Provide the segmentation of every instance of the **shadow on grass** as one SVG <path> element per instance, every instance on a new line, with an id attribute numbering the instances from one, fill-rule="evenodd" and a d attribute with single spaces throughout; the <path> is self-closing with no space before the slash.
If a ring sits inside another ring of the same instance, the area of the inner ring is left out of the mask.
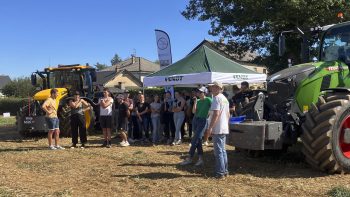
<path id="1" fill-rule="evenodd" d="M 164 179 L 169 179 L 184 178 L 188 178 L 201 177 L 198 175 L 184 175 L 172 173 L 164 173 L 158 172 L 160 173 L 144 173 L 136 175 L 112 175 L 112 177 L 132 178 L 149 179 L 153 180 Z"/>
<path id="2" fill-rule="evenodd" d="M 3 152 L 24 152 L 31 151 L 46 150 L 50 150 L 46 147 L 20 147 L 18 148 L 0 148 L 0 153 Z"/>
<path id="3" fill-rule="evenodd" d="M 256 177 L 265 178 L 265 177 L 272 178 L 301 178 L 320 177 L 329 176 L 326 173 L 313 169 L 306 164 L 303 159 L 301 153 L 287 153 L 278 157 L 276 155 L 272 156 L 267 156 L 259 158 L 251 158 L 239 152 L 231 151 L 227 151 L 228 159 L 228 169 L 230 175 L 251 175 Z M 215 169 L 215 160 L 214 156 L 213 151 L 206 151 L 203 157 L 204 165 L 199 167 L 193 166 L 196 161 L 196 156 L 194 159 L 194 163 L 186 166 L 176 165 L 177 170 L 186 171 L 190 173 L 200 174 L 201 176 L 208 177 L 213 177 Z"/>
<path id="4" fill-rule="evenodd" d="M 184 158 L 188 153 L 188 151 L 183 151 L 185 152 L 179 151 L 159 151 L 156 153 L 166 155 L 174 155 L 181 156 L 181 158 Z"/>
<path id="5" fill-rule="evenodd" d="M 136 166 L 151 167 L 164 167 L 175 166 L 178 164 L 174 164 L 158 163 L 123 163 L 125 164 L 121 164 L 117 166 Z"/>

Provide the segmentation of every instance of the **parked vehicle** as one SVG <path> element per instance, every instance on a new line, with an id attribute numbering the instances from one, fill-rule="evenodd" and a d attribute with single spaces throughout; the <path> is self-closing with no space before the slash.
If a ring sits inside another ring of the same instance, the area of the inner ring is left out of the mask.
<path id="1" fill-rule="evenodd" d="M 326 26 L 318 29 L 322 30 L 318 61 L 293 66 L 276 73 L 267 78 L 267 90 L 260 93 L 243 106 L 242 115 L 251 120 L 237 124 L 230 124 L 230 134 L 229 143 L 238 148 L 257 151 L 269 150 L 282 150 L 296 143 L 299 137 L 303 145 L 302 151 L 307 162 L 314 167 L 329 173 L 350 172 L 350 78 L 349 74 L 350 62 L 350 21 L 338 24 Z"/>
<path id="2" fill-rule="evenodd" d="M 94 95 L 92 83 L 96 80 L 96 70 L 88 65 L 81 65 L 77 64 L 75 65 L 59 65 L 55 68 L 49 67 L 44 69 L 44 71 L 40 71 L 34 72 L 31 76 L 32 85 L 37 87 L 38 91 L 28 103 L 29 104 L 21 108 L 18 112 L 16 117 L 17 121 L 17 129 L 21 135 L 26 135 L 33 132 L 48 132 L 47 125 L 45 119 L 45 113 L 42 109 L 41 106 L 46 99 L 50 96 L 50 92 L 52 88 L 56 88 L 58 91 L 58 96 L 56 100 L 58 107 L 58 116 L 60 120 L 60 127 L 61 135 L 68 136 L 71 134 L 70 119 L 70 108 L 68 104 L 69 100 L 74 92 L 77 91 L 81 92 L 81 98 L 93 105 L 93 97 Z M 88 131 L 94 128 L 95 121 L 94 110 L 85 111 L 85 120 Z M 39 75 L 40 79 L 36 79 Z"/>

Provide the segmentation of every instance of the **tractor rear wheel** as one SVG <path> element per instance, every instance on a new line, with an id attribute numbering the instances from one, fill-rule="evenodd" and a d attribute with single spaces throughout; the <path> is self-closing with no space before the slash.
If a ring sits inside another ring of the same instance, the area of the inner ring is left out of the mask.
<path id="1" fill-rule="evenodd" d="M 332 174 L 337 173 L 350 172 L 350 97 L 350 93 L 337 93 L 331 93 L 324 96 L 320 96 L 317 103 L 312 105 L 308 113 L 306 113 L 306 119 L 302 126 L 303 132 L 301 136 L 303 147 L 302 151 L 305 156 L 306 161 L 313 167 Z"/>
<path id="2" fill-rule="evenodd" d="M 71 123 L 70 116 L 71 110 L 69 106 L 67 105 L 63 106 L 62 107 L 59 114 L 59 118 L 60 122 L 59 121 L 60 131 L 60 136 L 65 137 L 70 137 L 71 135 Z"/>
<path id="3" fill-rule="evenodd" d="M 60 136 L 70 137 L 71 135 L 71 120 L 70 113 L 71 115 L 71 110 L 69 106 L 64 106 L 60 111 L 59 120 L 60 118 Z M 90 111 L 86 111 L 84 116 L 86 125 L 86 128 L 87 136 L 90 132 L 91 134 L 94 130 L 95 120 L 95 115 L 93 109 L 88 110 Z"/>

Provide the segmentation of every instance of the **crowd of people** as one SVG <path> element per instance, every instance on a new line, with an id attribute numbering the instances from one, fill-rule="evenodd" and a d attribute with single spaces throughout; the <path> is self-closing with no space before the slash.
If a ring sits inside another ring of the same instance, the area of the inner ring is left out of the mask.
<path id="1" fill-rule="evenodd" d="M 223 85 L 219 82 L 215 82 L 209 85 L 209 90 L 204 86 L 194 89 L 190 93 L 184 92 L 175 92 L 174 99 L 170 92 L 167 92 L 162 95 L 144 96 L 140 91 L 134 98 L 130 98 L 129 92 L 125 91 L 124 93 L 113 96 L 106 87 L 103 90 L 103 97 L 99 99 L 97 105 L 100 113 L 99 120 L 101 128 L 103 132 L 103 144 L 100 146 L 110 148 L 112 145 L 111 141 L 114 131 L 121 140 L 119 146 L 125 147 L 135 143 L 152 143 L 153 145 L 164 144 L 175 146 L 182 144 L 187 130 L 188 136 L 191 140 L 188 156 L 180 165 L 187 165 L 192 163 L 197 149 L 198 159 L 195 165 L 198 166 L 203 165 L 203 145 L 207 145 L 209 137 L 212 137 L 215 159 L 215 172 L 217 177 L 221 178 L 228 175 L 227 165 L 227 156 L 225 147 L 226 141 L 226 135 L 229 134 L 229 120 L 230 116 L 238 116 L 240 103 L 252 96 L 252 93 L 247 82 L 242 82 L 240 90 L 237 86 L 232 86 L 233 97 L 229 99 L 223 90 Z M 79 134 L 80 138 L 81 148 L 85 148 L 87 140 L 84 113 L 85 110 L 90 110 L 92 106 L 87 102 L 80 98 L 79 92 L 75 92 L 72 100 L 68 101 L 71 109 L 72 148 L 77 148 Z M 56 102 L 57 90 L 52 88 L 50 97 L 45 101 L 42 107 L 46 114 L 46 118 L 49 129 L 48 137 L 49 149 L 65 149 L 59 143 L 59 120 L 57 116 L 57 107 Z M 55 133 L 55 145 L 52 144 L 52 137 Z M 185 131 L 185 124 L 187 128 Z"/>

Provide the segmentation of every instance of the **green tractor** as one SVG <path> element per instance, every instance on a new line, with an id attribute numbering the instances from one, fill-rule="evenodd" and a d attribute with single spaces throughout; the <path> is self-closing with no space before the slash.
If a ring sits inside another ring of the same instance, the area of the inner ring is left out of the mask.
<path id="1" fill-rule="evenodd" d="M 59 65 L 55 68 L 51 67 L 45 68 L 44 71 L 40 71 L 34 72 L 31 76 L 32 85 L 38 87 L 38 92 L 28 101 L 28 105 L 21 108 L 17 113 L 16 120 L 17 130 L 21 135 L 25 136 L 31 133 L 39 133 L 48 132 L 48 128 L 45 119 L 45 113 L 41 107 L 43 103 L 50 95 L 50 90 L 55 87 L 58 91 L 58 96 L 56 100 L 58 107 L 58 116 L 60 120 L 60 130 L 62 136 L 71 136 L 70 117 L 70 109 L 68 103 L 75 91 L 79 91 L 81 94 L 81 98 L 85 100 L 93 106 L 93 100 L 94 92 L 92 83 L 96 80 L 96 70 L 88 65 L 81 65 L 77 64 L 75 65 Z M 87 130 L 90 131 L 94 129 L 95 121 L 94 110 L 85 111 L 85 121 Z M 38 75 L 41 79 L 37 79 Z"/>
<path id="2" fill-rule="evenodd" d="M 297 143 L 300 137 L 303 146 L 302 151 L 307 162 L 313 167 L 329 173 L 337 173 L 350 172 L 350 78 L 349 74 L 350 62 L 350 21 L 321 28 L 321 38 L 319 54 L 319 61 L 296 65 L 276 73 L 267 78 L 267 90 L 261 92 L 243 105 L 242 114 L 246 115 L 247 121 L 237 124 L 230 124 L 230 134 L 228 143 L 239 149 L 251 151 L 278 150 L 284 150 L 289 146 Z"/>

